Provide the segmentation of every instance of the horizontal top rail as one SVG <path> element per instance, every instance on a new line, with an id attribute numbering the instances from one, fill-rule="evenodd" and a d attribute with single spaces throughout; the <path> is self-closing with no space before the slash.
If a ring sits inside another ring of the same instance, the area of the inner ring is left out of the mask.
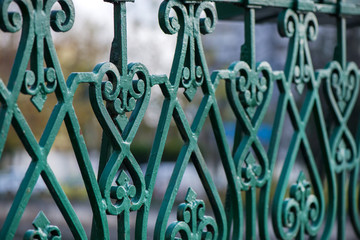
<path id="1" fill-rule="evenodd" d="M 241 6 L 253 7 L 262 8 L 270 7 L 283 8 L 291 8 L 296 10 L 303 11 L 318 13 L 330 14 L 356 16 L 360 15 L 360 2 L 356 0 L 350 1 L 346 1 L 330 2 L 322 1 L 302 0 L 214 0 L 214 2 L 219 3 L 232 3 L 237 4 Z M 226 18 L 226 14 L 224 14 L 224 18 Z"/>

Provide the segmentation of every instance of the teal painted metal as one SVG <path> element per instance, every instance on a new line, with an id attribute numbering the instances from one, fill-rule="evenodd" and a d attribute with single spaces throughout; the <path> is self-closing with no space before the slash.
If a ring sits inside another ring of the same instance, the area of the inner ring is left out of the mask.
<path id="1" fill-rule="evenodd" d="M 360 14 L 360 7 L 356 1 L 268 0 L 219 0 L 219 10 L 237 2 L 237 8 L 230 13 L 223 12 L 223 18 L 243 13 L 245 33 L 240 60 L 230 65 L 229 69 L 209 73 L 200 35 L 210 34 L 215 28 L 218 13 L 212 1 L 188 0 L 164 0 L 159 9 L 159 25 L 166 34 L 177 34 L 177 43 L 170 75 L 151 75 L 143 63 L 127 63 L 126 3 L 132 0 L 106 0 L 114 5 L 114 39 L 112 44 L 110 61 L 96 66 L 92 72 L 74 73 L 65 81 L 53 42 L 50 31 L 65 32 L 72 27 L 75 15 L 72 0 L 0 0 L 0 26 L 2 31 L 13 33 L 22 30 L 21 40 L 7 86 L 0 80 L 0 155 L 2 155 L 11 124 L 32 160 L 20 186 L 5 221 L 1 227 L 0 239 L 13 239 L 37 181 L 41 176 L 65 219 L 75 239 L 88 239 L 85 230 L 47 161 L 49 154 L 62 123 L 66 125 L 85 186 L 93 215 L 91 239 L 110 239 L 108 215 L 117 215 L 118 239 L 147 239 L 149 215 L 156 179 L 162 159 L 171 121 L 175 122 L 183 142 L 156 220 L 154 239 L 240 239 L 244 237 L 248 239 L 301 239 L 310 238 L 329 239 L 333 228 L 337 227 L 337 239 L 345 239 L 348 214 L 356 234 L 360 239 L 359 196 L 358 188 L 360 140 L 349 131 L 348 122 L 358 96 L 360 75 L 357 65 L 346 61 L 346 20 L 348 16 Z M 267 62 L 255 63 L 255 18 L 259 7 L 275 7 L 283 9 L 278 18 L 279 35 L 289 38 L 289 48 L 284 71 L 274 71 Z M 74 96 L 80 83 L 88 85 L 91 105 L 103 132 L 98 174 L 95 174 L 73 105 Z M 156 85 L 160 86 L 164 99 L 145 175 L 131 150 L 131 146 L 148 108 L 152 88 Z M 337 22 L 337 46 L 334 52 L 334 58 L 325 69 L 314 71 L 308 41 L 316 41 L 319 26 L 316 13 L 332 14 Z M 199 145 L 199 138 L 206 119 L 210 120 L 228 185 L 226 200 L 222 201 Z M 49 94 L 55 94 L 57 101 L 41 138 L 38 143 L 17 103 L 20 94 L 30 95 L 32 104 L 41 112 Z M 206 216 L 204 200 L 197 199 L 197 193 L 189 186 L 184 202 L 177 207 L 177 221 L 168 223 L 185 171 L 191 161 L 194 165 L 207 195 L 213 216 Z M 229 106 L 236 117 L 236 129 L 232 151 L 226 136 L 218 102 L 215 94 L 224 79 Z M 24 239 L 61 239 L 61 229 L 52 225 L 42 210 L 32 223 L 35 229 L 24 232 Z M 274 169 L 279 157 L 280 142 L 286 115 L 289 115 L 294 131 L 278 180 L 273 178 Z M 277 109 L 268 150 L 263 146 L 257 135 L 273 97 L 278 98 Z M 321 177 L 306 130 L 313 115 L 323 158 L 322 162 L 325 172 L 325 181 Z M 182 88 L 189 103 L 201 91 L 203 95 L 193 122 L 188 121 L 178 95 Z M 320 97 L 321 86 L 326 94 L 326 103 L 335 116 L 336 126 L 328 129 L 323 112 L 324 104 Z M 294 183 L 290 178 L 299 153 L 304 155 L 305 166 Z M 136 212 L 135 236 L 131 236 L 130 212 Z M 299 108 L 294 93 L 307 95 Z M 13 2 L 19 6 L 20 12 L 11 12 L 9 7 Z M 61 10 L 52 10 L 55 3 L 60 3 Z M 271 188 L 276 185 L 275 196 L 271 195 Z M 273 227 L 275 236 L 270 235 L 269 227 Z M 280 96 L 272 94 L 277 86 Z M 328 190 L 323 189 L 326 181 Z"/>
<path id="2" fill-rule="evenodd" d="M 36 217 L 34 221 L 33 222 L 33 226 L 37 229 L 35 230 L 28 230 L 25 234 L 24 239 L 28 240 L 35 239 L 47 239 L 48 237 L 55 240 L 57 239 L 61 239 L 61 234 L 59 228 L 56 226 L 49 225 L 50 223 L 43 212 L 41 211 Z"/>

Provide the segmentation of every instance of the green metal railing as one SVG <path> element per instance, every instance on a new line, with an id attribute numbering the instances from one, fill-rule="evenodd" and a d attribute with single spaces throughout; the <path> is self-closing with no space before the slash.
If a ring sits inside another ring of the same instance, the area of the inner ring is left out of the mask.
<path id="1" fill-rule="evenodd" d="M 177 42 L 170 75 L 151 75 L 143 63 L 127 63 L 126 4 L 132 0 L 106 0 L 114 5 L 114 40 L 112 44 L 110 61 L 96 66 L 92 72 L 73 73 L 65 81 L 50 31 L 65 32 L 72 28 L 75 14 L 72 0 L 0 0 L 0 29 L 12 33 L 21 31 L 21 38 L 7 86 L 0 80 L 0 155 L 2 155 L 11 124 L 15 130 L 27 152 L 32 159 L 1 229 L 0 239 L 13 239 L 38 179 L 42 178 L 68 225 L 75 239 L 88 239 L 85 230 L 47 160 L 61 125 L 65 123 L 87 193 L 93 216 L 91 239 L 110 239 L 107 214 L 117 216 L 118 239 L 149 239 L 147 229 L 154 188 L 169 132 L 170 122 L 174 121 L 183 141 L 156 220 L 154 239 L 243 239 L 329 239 L 334 231 L 339 239 L 349 239 L 346 228 L 350 223 L 358 239 L 360 235 L 359 195 L 360 139 L 352 134 L 348 127 L 348 121 L 358 97 L 360 72 L 355 63 L 347 63 L 346 48 L 347 17 L 360 15 L 359 1 L 267 0 L 219 0 L 214 2 L 203 0 L 166 0 L 160 4 L 159 24 L 165 34 L 177 34 Z M 201 36 L 213 32 L 217 21 L 217 12 L 221 12 L 220 19 L 242 14 L 245 32 L 240 61 L 233 62 L 228 69 L 209 73 L 202 43 Z M 278 12 L 278 29 L 281 36 L 289 39 L 288 54 L 284 71 L 274 71 L 267 62 L 256 63 L 255 55 L 255 26 L 256 12 L 272 7 Z M 74 107 L 74 96 L 80 84 L 88 86 L 91 106 L 103 131 L 98 173 L 94 172 Z M 152 86 L 159 85 L 164 96 L 161 111 L 145 174 L 130 148 L 148 107 Z M 337 45 L 326 69 L 314 70 L 308 43 L 316 40 L 319 26 L 317 19 L 318 13 L 331 15 L 337 22 Z M 206 119 L 210 120 L 228 187 L 225 202 L 221 197 L 208 168 L 198 141 Z M 31 95 L 31 103 L 41 112 L 49 94 L 55 94 L 57 102 L 38 142 L 18 105 L 19 94 Z M 209 201 L 200 200 L 190 185 L 183 204 L 176 207 L 175 200 L 186 169 L 190 162 L 194 164 Z M 220 109 L 215 94 L 220 86 L 225 86 L 228 103 L 236 117 L 236 129 L 233 148 L 228 142 Z M 24 233 L 24 239 L 61 239 L 61 229 L 51 224 L 42 211 L 34 218 L 33 229 Z M 272 99 L 276 98 L 276 112 L 269 148 L 265 149 L 257 135 Z M 183 106 L 178 97 L 181 90 L 190 103 L 200 91 L 203 95 L 195 117 L 191 123 L 187 120 Z M 290 117 L 294 131 L 284 160 L 278 158 L 286 115 Z M 306 130 L 311 116 L 314 117 L 321 159 L 316 159 Z M 295 183 L 289 180 L 297 157 L 301 152 L 306 162 Z M 333 111 L 335 126 L 329 127 L 323 113 L 324 103 L 320 92 L 325 92 L 326 107 Z M 277 160 L 283 161 L 279 180 L 272 177 Z M 298 107 L 293 91 L 306 95 L 304 102 Z M 177 208 L 177 221 L 169 222 L 171 211 Z M 136 212 L 136 225 L 130 226 L 130 212 Z M 11 4 L 17 4 L 20 12 L 12 12 Z M 61 10 L 52 10 L 55 3 L 60 4 Z M 325 175 L 321 177 L 318 161 L 322 167 Z M 211 206 L 212 217 L 204 210 Z M 131 227 L 135 227 L 134 236 L 130 236 Z M 273 94 L 277 88 L 279 95 Z M 270 193 L 273 186 L 275 194 Z"/>

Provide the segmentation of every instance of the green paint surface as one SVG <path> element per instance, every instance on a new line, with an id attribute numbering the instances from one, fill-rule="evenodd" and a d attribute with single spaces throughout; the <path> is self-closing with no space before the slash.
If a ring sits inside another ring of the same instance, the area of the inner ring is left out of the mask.
<path id="1" fill-rule="evenodd" d="M 65 32 L 71 29 L 75 18 L 75 9 L 71 0 L 0 0 L 0 27 L 2 31 L 12 33 L 21 31 L 21 40 L 7 85 L 0 79 L 0 156 L 3 154 L 10 127 L 14 128 L 29 156 L 31 161 L 0 231 L 0 239 L 13 239 L 38 179 L 42 178 L 70 229 L 74 239 L 110 239 L 108 215 L 117 216 L 118 239 L 148 239 L 149 214 L 156 181 L 172 121 L 183 140 L 156 219 L 154 239 L 274 239 L 329 239 L 335 228 L 339 239 L 347 239 L 347 215 L 356 234 L 360 239 L 359 195 L 358 188 L 360 140 L 349 131 L 348 122 L 358 97 L 360 73 L 356 64 L 346 60 L 346 22 L 348 17 L 360 14 L 360 6 L 357 1 L 265 0 L 219 0 L 214 2 L 202 0 L 165 0 L 160 5 L 158 17 L 160 27 L 165 34 L 178 35 L 170 74 L 154 75 L 141 63 L 127 63 L 127 28 L 126 6 L 131 0 L 106 0 L 114 6 L 114 33 L 109 62 L 98 64 L 92 72 L 73 73 L 65 80 L 50 31 Z M 93 218 L 91 236 L 87 236 L 83 226 L 47 161 L 63 121 L 69 135 L 85 187 Z M 218 19 L 217 11 L 222 19 L 242 15 L 245 32 L 239 61 L 229 64 L 229 68 L 209 73 L 201 36 L 213 33 Z M 289 39 L 285 69 L 275 72 L 267 62 L 257 62 L 255 42 L 256 12 L 269 7 L 279 8 L 278 29 L 280 36 Z M 90 104 L 103 132 L 98 173 L 94 172 L 74 107 L 74 96 L 80 84 L 88 87 Z M 163 96 L 161 112 L 145 173 L 130 149 L 150 103 L 151 88 L 159 85 Z M 330 14 L 337 22 L 337 42 L 333 59 L 324 69 L 314 70 L 308 42 L 316 40 L 319 27 L 317 13 Z M 207 118 L 211 124 L 227 184 L 226 200 L 221 198 L 198 142 Z M 20 94 L 30 95 L 30 103 L 41 113 L 50 93 L 54 94 L 57 100 L 41 138 L 37 140 L 17 103 Z M 24 233 L 24 239 L 61 239 L 61 229 L 52 224 L 41 210 L 32 223 L 33 228 Z M 190 185 L 182 204 L 176 204 L 176 198 L 186 170 L 191 162 L 194 166 L 209 201 L 198 199 L 195 190 Z M 236 128 L 233 147 L 228 141 L 216 93 L 221 86 L 225 86 L 227 102 L 236 118 Z M 259 129 L 274 97 L 278 98 L 270 145 L 265 149 L 258 136 Z M 294 129 L 278 179 L 273 177 L 279 156 L 280 143 L 286 114 Z M 326 192 L 306 130 L 312 114 L 323 159 L 322 164 L 327 187 Z M 178 96 L 179 91 L 183 93 L 188 103 L 194 105 L 194 97 L 202 93 L 193 122 L 188 122 L 183 105 Z M 304 155 L 306 172 L 300 171 L 294 183 L 290 180 L 299 154 Z M 335 126 L 328 128 L 323 110 L 325 103 L 335 116 Z M 131 212 L 136 212 L 135 236 L 131 234 Z M 306 94 L 304 102 L 299 107 L 293 94 Z M 171 210 L 177 210 L 176 221 L 171 220 Z M 12 12 L 12 4 L 18 4 L 19 12 Z M 325 93 L 325 101 L 320 98 L 320 87 Z M 60 5 L 60 10 L 52 10 L 55 3 Z M 275 87 L 279 92 L 278 97 L 273 94 Z"/>

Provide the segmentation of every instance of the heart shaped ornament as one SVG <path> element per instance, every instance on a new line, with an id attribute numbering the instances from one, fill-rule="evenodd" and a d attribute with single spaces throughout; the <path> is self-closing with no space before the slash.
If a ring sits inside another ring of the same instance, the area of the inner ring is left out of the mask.
<path id="1" fill-rule="evenodd" d="M 127 75 L 121 77 L 117 68 L 114 64 L 107 62 L 96 66 L 94 70 L 94 78 L 96 79 L 90 86 L 90 99 L 95 114 L 106 133 L 111 138 L 115 139 L 119 144 L 125 142 L 131 142 L 133 139 L 145 114 L 150 98 L 151 89 L 149 73 L 145 66 L 139 63 L 129 64 Z M 103 81 L 104 77 L 108 77 L 108 81 Z M 131 112 L 129 118 L 126 114 Z"/>
<path id="2" fill-rule="evenodd" d="M 356 101 L 358 95 L 359 89 L 359 75 L 357 74 L 358 70 L 357 66 L 352 62 L 348 64 L 346 69 L 343 70 L 339 63 L 337 61 L 333 61 L 328 64 L 327 69 L 328 73 L 326 77 L 326 82 L 325 82 L 327 98 L 339 121 L 341 121 L 348 118 L 351 113 Z"/>
<path id="3" fill-rule="evenodd" d="M 229 68 L 229 77 L 226 81 L 226 86 L 227 96 L 231 106 L 238 120 L 247 125 L 251 122 L 251 128 L 256 129 L 262 121 L 264 117 L 271 99 L 273 88 L 273 76 L 271 67 L 267 62 L 263 62 L 257 65 L 256 70 L 252 70 L 247 63 L 243 61 L 239 61 L 232 64 Z"/>

